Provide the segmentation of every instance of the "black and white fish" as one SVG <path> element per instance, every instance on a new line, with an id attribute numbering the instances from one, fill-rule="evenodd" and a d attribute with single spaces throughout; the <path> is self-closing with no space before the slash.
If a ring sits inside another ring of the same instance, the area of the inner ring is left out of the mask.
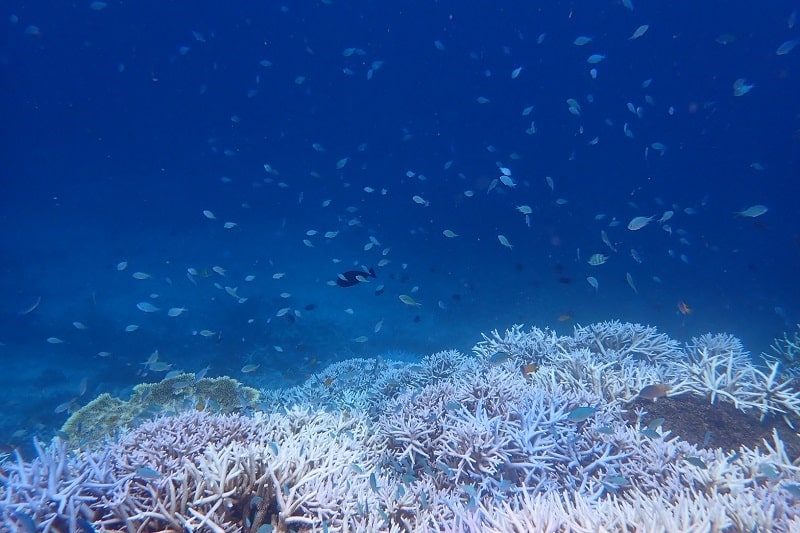
<path id="1" fill-rule="evenodd" d="M 376 278 L 376 273 L 371 266 L 368 271 L 358 270 L 347 271 L 338 275 L 336 282 L 340 287 L 351 287 L 363 281 L 367 281 L 368 277 Z"/>

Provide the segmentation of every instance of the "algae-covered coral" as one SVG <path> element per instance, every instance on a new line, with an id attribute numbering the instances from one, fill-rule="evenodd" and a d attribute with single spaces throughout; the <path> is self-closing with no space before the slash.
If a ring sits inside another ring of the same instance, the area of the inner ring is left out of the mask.
<path id="1" fill-rule="evenodd" d="M 165 379 L 156 383 L 143 383 L 135 386 L 132 395 L 127 401 L 115 398 L 105 392 L 72 414 L 62 427 L 61 432 L 74 445 L 86 446 L 103 441 L 106 437 L 114 435 L 121 428 L 135 426 L 143 420 L 162 413 L 175 413 L 189 409 L 206 410 L 222 413 L 229 413 L 246 408 L 250 408 L 258 401 L 260 394 L 257 390 L 245 386 L 230 377 L 205 378 L 195 381 L 195 375 L 191 373 L 183 373 Z"/>
<path id="2" fill-rule="evenodd" d="M 797 419 L 797 392 L 779 374 L 752 367 L 734 336 L 705 335 L 684 346 L 648 327 L 612 322 L 576 329 L 572 336 L 560 337 L 546 330 L 514 328 L 486 336 L 470 356 L 456 351 L 437 352 L 412 365 L 365 359 L 337 363 L 299 387 L 266 393 L 260 411 L 229 414 L 189 411 L 156 417 L 123 431 L 103 448 L 70 452 L 62 439 L 38 448 L 38 456 L 29 462 L 19 457 L 4 464 L 0 519 L 13 528 L 28 522 L 43 530 L 78 530 L 83 523 L 104 531 L 256 531 L 263 527 L 283 531 L 471 531 L 506 532 L 594 530 L 643 531 L 783 531 L 800 529 L 800 466 L 776 426 Z M 753 444 L 717 445 L 685 440 L 668 429 L 685 413 L 675 411 L 653 420 L 646 411 L 677 398 L 734 409 L 753 425 L 768 424 L 767 438 Z M 657 399 L 640 398 L 641 389 L 655 383 L 663 385 Z M 768 398 L 767 390 L 780 390 L 780 403 Z"/>

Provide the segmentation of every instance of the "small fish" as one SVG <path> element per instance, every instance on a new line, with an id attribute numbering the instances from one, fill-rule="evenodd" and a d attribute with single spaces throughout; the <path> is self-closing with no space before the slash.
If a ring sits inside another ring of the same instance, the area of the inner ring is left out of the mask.
<path id="1" fill-rule="evenodd" d="M 708 470 L 708 467 L 704 461 L 698 457 L 693 456 L 689 456 L 682 459 L 692 465 L 704 470 Z"/>
<path id="2" fill-rule="evenodd" d="M 510 360 L 510 354 L 506 352 L 502 351 L 498 351 L 489 357 L 489 364 L 494 366 L 502 364 Z"/>
<path id="3" fill-rule="evenodd" d="M 175 317 L 179 316 L 184 313 L 187 309 L 188 308 L 180 307 L 173 307 L 169 309 L 167 314 L 171 317 Z"/>
<path id="4" fill-rule="evenodd" d="M 368 277 L 377 278 L 376 274 L 373 268 L 370 266 L 369 271 L 357 270 L 349 271 L 339 274 L 336 280 L 336 284 L 341 287 L 350 287 L 362 282 L 366 282 Z"/>
<path id="5" fill-rule="evenodd" d="M 527 379 L 530 376 L 537 371 L 538 367 L 534 364 L 530 363 L 529 364 L 525 364 L 521 365 L 521 370 L 523 377 Z"/>
<path id="6" fill-rule="evenodd" d="M 661 436 L 656 430 L 652 428 L 647 427 L 642 430 L 641 431 L 640 433 L 645 436 L 652 439 L 660 438 Z"/>
<path id="7" fill-rule="evenodd" d="M 448 402 L 447 402 L 444 406 L 446 410 L 451 411 L 457 411 L 461 410 L 462 406 L 458 402 L 452 401 Z"/>
<path id="8" fill-rule="evenodd" d="M 646 226 L 653 220 L 652 216 L 650 217 L 639 216 L 632 218 L 627 227 L 630 231 L 636 231 Z"/>
<path id="9" fill-rule="evenodd" d="M 800 44 L 800 39 L 792 39 L 784 42 L 778 47 L 776 51 L 776 55 L 785 55 L 792 51 L 796 47 L 799 42 Z"/>
<path id="10" fill-rule="evenodd" d="M 400 301 L 405 304 L 409 306 L 415 307 L 419 307 L 422 305 L 421 304 L 415 301 L 412 297 L 405 294 L 400 294 L 399 297 Z"/>
<path id="11" fill-rule="evenodd" d="M 142 272 L 134 272 L 132 275 L 133 278 L 138 280 L 142 280 L 149 279 L 152 277 L 150 274 Z"/>
<path id="12" fill-rule="evenodd" d="M 670 210 L 666 210 L 668 211 L 665 211 L 657 222 L 661 224 L 665 223 L 666 222 L 671 219 L 674 215 L 674 211 Z"/>
<path id="13" fill-rule="evenodd" d="M 147 313 L 151 313 L 159 311 L 159 308 L 148 302 L 140 302 L 136 304 L 136 307 L 140 310 Z"/>
<path id="14" fill-rule="evenodd" d="M 74 399 L 67 401 L 60 404 L 56 406 L 53 412 L 57 414 L 63 413 L 64 412 L 70 409 L 74 405 L 75 401 Z"/>
<path id="15" fill-rule="evenodd" d="M 460 236 L 457 234 L 450 229 L 446 229 L 442 232 L 445 237 L 450 238 L 454 238 Z"/>
<path id="16" fill-rule="evenodd" d="M 587 59 L 587 63 L 592 64 L 596 64 L 601 62 L 607 57 L 603 54 L 591 54 Z"/>
<path id="17" fill-rule="evenodd" d="M 49 343 L 52 344 L 60 344 L 65 342 L 61 339 L 57 337 L 49 337 L 45 340 Z"/>
<path id="18" fill-rule="evenodd" d="M 505 236 L 501 234 L 500 233 L 497 237 L 501 245 L 508 248 L 509 250 L 513 250 L 513 246 Z"/>
<path id="19" fill-rule="evenodd" d="M 414 195 L 412 198 L 413 201 L 418 204 L 426 207 L 430 205 L 430 202 L 426 200 L 422 197 L 418 195 Z"/>
<path id="20" fill-rule="evenodd" d="M 769 479 L 773 480 L 779 477 L 779 473 L 777 469 L 773 466 L 767 463 L 760 463 L 758 467 L 758 472 L 763 475 Z"/>
<path id="21" fill-rule="evenodd" d="M 25 307 L 20 311 L 19 310 L 19 315 L 22 316 L 28 315 L 38 308 L 42 300 L 41 296 L 37 296 Z"/>
<path id="22" fill-rule="evenodd" d="M 763 205 L 754 205 L 741 211 L 734 213 L 740 216 L 745 217 L 753 218 L 758 217 L 768 212 L 768 208 Z"/>
<path id="23" fill-rule="evenodd" d="M 195 374 L 194 379 L 194 383 L 196 383 L 202 380 L 210 369 L 210 366 L 206 366 Z"/>
<path id="24" fill-rule="evenodd" d="M 605 482 L 615 485 L 624 485 L 627 483 L 627 479 L 625 477 L 621 476 L 613 476 L 613 475 L 605 478 Z"/>
<path id="25" fill-rule="evenodd" d="M 155 470 L 149 467 L 142 466 L 135 470 L 135 476 L 145 479 L 157 479 L 162 477 L 162 474 Z"/>
<path id="26" fill-rule="evenodd" d="M 583 406 L 574 409 L 567 414 L 567 419 L 576 422 L 581 422 L 587 420 L 593 416 L 597 412 L 596 408 L 589 406 Z"/>
<path id="27" fill-rule="evenodd" d="M 250 363 L 252 364 L 247 364 L 242 367 L 241 370 L 242 373 L 251 373 L 258 369 L 260 365 L 261 364 L 256 364 Z"/>
<path id="28" fill-rule="evenodd" d="M 604 264 L 609 257 L 601 253 L 597 253 L 590 256 L 587 263 L 592 266 L 598 266 Z"/>
<path id="29" fill-rule="evenodd" d="M 128 265 L 128 262 L 126 261 L 122 261 L 118 263 L 117 263 L 116 267 L 117 271 L 122 271 L 126 269 Z"/>
<path id="30" fill-rule="evenodd" d="M 500 182 L 505 186 L 510 188 L 514 188 L 518 185 L 516 183 L 511 176 L 503 174 L 499 178 Z"/>
<path id="31" fill-rule="evenodd" d="M 596 278 L 592 276 L 588 276 L 586 279 L 587 283 L 597 291 L 599 288 L 599 283 L 597 279 Z"/>
<path id="32" fill-rule="evenodd" d="M 685 301 L 681 300 L 677 303 L 678 312 L 679 310 L 680 314 L 686 316 L 686 315 L 690 315 L 692 313 L 692 309 Z"/>
<path id="33" fill-rule="evenodd" d="M 650 26 L 645 24 L 638 27 L 629 38 L 629 40 L 634 40 L 639 38 L 645 34 L 649 28 L 649 27 Z"/>
<path id="34" fill-rule="evenodd" d="M 212 211 L 208 210 L 203 210 L 203 215 L 207 218 L 211 220 L 215 220 L 216 218 L 215 214 Z"/>
<path id="35" fill-rule="evenodd" d="M 734 82 L 733 87 L 733 92 L 734 96 L 742 96 L 746 94 L 752 90 L 756 86 L 753 84 L 747 83 L 747 80 L 743 78 L 739 78 Z"/>
<path id="36" fill-rule="evenodd" d="M 192 385 L 195 382 L 192 380 L 181 380 L 172 382 L 171 386 L 173 390 L 177 392 L 185 389 Z"/>
<path id="37" fill-rule="evenodd" d="M 669 391 L 669 386 L 662 384 L 653 384 L 645 386 L 639 393 L 638 397 L 650 400 L 655 400 L 662 397 L 665 397 Z"/>
<path id="38" fill-rule="evenodd" d="M 626 273 L 626 281 L 633 291 L 638 294 L 638 292 L 637 287 L 636 287 L 632 276 L 630 273 Z"/>

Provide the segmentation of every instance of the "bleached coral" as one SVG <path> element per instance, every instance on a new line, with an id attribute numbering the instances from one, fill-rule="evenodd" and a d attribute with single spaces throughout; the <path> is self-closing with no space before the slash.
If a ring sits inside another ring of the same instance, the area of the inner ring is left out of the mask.
<path id="1" fill-rule="evenodd" d="M 784 371 L 796 378 L 800 373 L 800 324 L 797 324 L 796 329 L 790 334 L 785 332 L 782 337 L 774 339 L 771 348 L 774 353 L 768 354 L 764 354 L 765 358 L 771 359 L 775 359 L 783 363 Z"/>
<path id="2" fill-rule="evenodd" d="M 777 434 L 757 448 L 707 449 L 691 444 L 646 420 L 642 409 L 627 414 L 630 400 L 648 383 L 673 383 L 677 391 L 786 414 L 796 411 L 796 391 L 779 374 L 777 364 L 764 371 L 752 367 L 736 338 L 715 335 L 697 339 L 685 350 L 651 328 L 609 322 L 562 337 L 534 328 L 529 336 L 516 326 L 504 334 L 486 335 L 473 356 L 454 351 L 439 352 L 409 366 L 374 358 L 337 363 L 298 387 L 264 395 L 267 411 L 224 414 L 190 411 L 145 422 L 121 432 L 103 446 L 71 450 L 58 438 L 28 462 L 17 456 L 6 460 L 0 474 L 0 523 L 10 530 L 77 531 L 90 526 L 102 531 L 254 531 L 267 524 L 279 531 L 397 531 L 687 530 L 787 530 L 798 527 L 800 471 Z M 533 363 L 538 368 L 523 373 L 518 365 Z"/>

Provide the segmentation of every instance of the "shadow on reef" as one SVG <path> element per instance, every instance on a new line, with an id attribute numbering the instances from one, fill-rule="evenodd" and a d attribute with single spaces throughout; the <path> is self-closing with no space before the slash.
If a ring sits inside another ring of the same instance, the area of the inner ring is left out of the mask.
<path id="1" fill-rule="evenodd" d="M 777 430 L 791 461 L 800 456 L 800 437 L 795 430 L 787 424 L 783 417 L 769 416 L 762 422 L 755 412 L 745 413 L 726 401 L 711 405 L 706 398 L 687 394 L 678 396 L 661 398 L 655 401 L 639 398 L 628 404 L 627 412 L 624 417 L 628 423 L 635 424 L 636 420 L 635 412 L 637 408 L 643 409 L 648 414 L 641 419 L 643 426 L 659 418 L 664 418 L 663 429 L 671 431 L 672 435 L 702 447 L 719 447 L 730 450 L 738 450 L 742 445 L 750 448 L 763 447 L 763 440 L 771 441 L 773 429 Z M 793 419 L 792 423 L 797 427 L 799 420 Z"/>

